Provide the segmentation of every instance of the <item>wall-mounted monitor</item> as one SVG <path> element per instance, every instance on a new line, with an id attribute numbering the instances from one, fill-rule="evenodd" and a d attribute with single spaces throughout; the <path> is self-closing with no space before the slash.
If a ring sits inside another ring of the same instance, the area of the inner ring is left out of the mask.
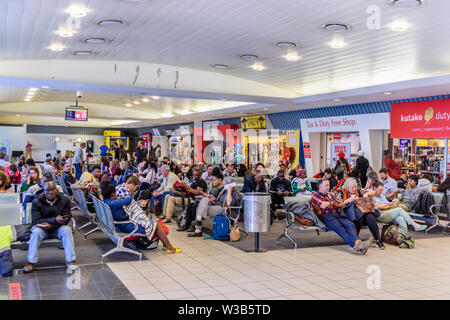
<path id="1" fill-rule="evenodd" d="M 77 107 L 71 106 L 66 108 L 65 119 L 65 120 L 82 121 L 87 121 L 88 119 L 88 109 L 86 109 L 82 107 Z"/>

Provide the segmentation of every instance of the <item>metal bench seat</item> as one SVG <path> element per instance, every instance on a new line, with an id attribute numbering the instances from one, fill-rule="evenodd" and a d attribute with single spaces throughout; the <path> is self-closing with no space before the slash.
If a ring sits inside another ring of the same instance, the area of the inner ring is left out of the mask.
<path id="1" fill-rule="evenodd" d="M 96 221 L 96 217 L 95 213 L 91 213 L 88 209 L 87 202 L 84 193 L 79 189 L 71 188 L 73 195 L 73 199 L 76 206 L 83 214 L 89 221 L 85 224 L 79 227 L 78 229 L 80 230 L 86 227 L 86 226 L 93 225 L 95 226 L 95 228 L 84 234 L 84 239 L 86 240 L 88 235 L 93 233 L 93 232 L 101 230 Z"/>

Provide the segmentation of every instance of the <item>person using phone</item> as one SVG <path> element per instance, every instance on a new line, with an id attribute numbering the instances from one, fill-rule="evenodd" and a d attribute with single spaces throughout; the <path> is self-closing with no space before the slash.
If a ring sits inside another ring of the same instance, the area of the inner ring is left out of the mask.
<path id="1" fill-rule="evenodd" d="M 44 183 L 43 192 L 37 199 L 33 200 L 32 207 L 32 226 L 28 252 L 27 262 L 24 268 L 24 272 L 28 273 L 33 271 L 35 264 L 39 261 L 38 250 L 42 241 L 47 238 L 56 238 L 61 239 L 65 251 L 65 255 L 67 266 L 67 273 L 71 273 L 77 269 L 76 262 L 75 246 L 71 227 L 67 225 L 71 219 L 71 209 L 70 200 L 65 196 L 58 192 L 56 185 L 53 181 Z"/>

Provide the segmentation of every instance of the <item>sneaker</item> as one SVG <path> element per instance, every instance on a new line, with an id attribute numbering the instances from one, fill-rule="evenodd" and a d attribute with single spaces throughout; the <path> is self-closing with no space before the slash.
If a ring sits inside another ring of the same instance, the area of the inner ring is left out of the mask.
<path id="1" fill-rule="evenodd" d="M 420 225 L 417 227 L 414 226 L 414 230 L 417 231 L 422 231 L 426 229 L 427 227 L 427 225 Z"/>
<path id="2" fill-rule="evenodd" d="M 34 269 L 34 264 L 30 263 L 27 262 L 23 269 L 24 273 L 29 273 L 33 271 Z"/>
<path id="3" fill-rule="evenodd" d="M 381 240 L 377 240 L 376 242 L 375 240 L 375 244 L 376 248 L 378 248 L 382 250 L 386 249 L 385 248 L 384 244 Z"/>
<path id="4" fill-rule="evenodd" d="M 163 221 L 164 224 L 170 224 L 171 223 L 171 219 L 169 219 L 165 218 Z"/>
<path id="5" fill-rule="evenodd" d="M 202 232 L 196 232 L 188 234 L 188 237 L 200 237 L 204 236 L 202 234 Z"/>
<path id="6" fill-rule="evenodd" d="M 195 230 L 195 226 L 193 223 L 192 225 L 184 231 L 189 232 L 194 232 Z"/>
<path id="7" fill-rule="evenodd" d="M 71 274 L 78 269 L 78 267 L 75 261 L 72 262 L 68 263 L 67 262 L 67 267 L 66 272 L 67 274 Z"/>

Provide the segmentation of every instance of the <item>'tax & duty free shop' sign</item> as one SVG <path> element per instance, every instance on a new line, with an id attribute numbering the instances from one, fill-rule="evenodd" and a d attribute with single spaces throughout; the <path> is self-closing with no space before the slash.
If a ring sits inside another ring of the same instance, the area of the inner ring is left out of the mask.
<path id="1" fill-rule="evenodd" d="M 391 106 L 391 138 L 444 138 L 450 136 L 450 99 L 443 99 L 441 100 L 401 103 L 393 103 Z"/>

